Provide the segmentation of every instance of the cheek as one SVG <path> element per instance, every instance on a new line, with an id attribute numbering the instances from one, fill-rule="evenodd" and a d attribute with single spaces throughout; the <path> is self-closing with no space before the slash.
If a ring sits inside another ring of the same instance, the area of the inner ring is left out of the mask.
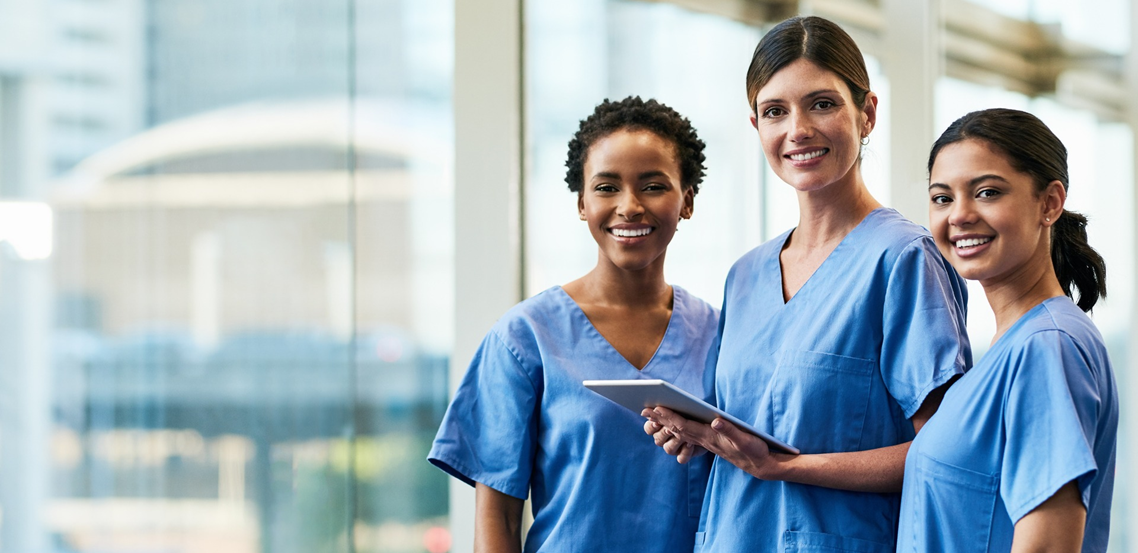
<path id="1" fill-rule="evenodd" d="M 929 230 L 938 248 L 943 254 L 951 250 L 951 246 L 948 241 L 948 235 L 947 210 L 933 208 L 929 211 Z"/>
<path id="2" fill-rule="evenodd" d="M 776 134 L 774 130 L 768 126 L 764 127 L 760 126 L 759 132 L 760 146 L 769 159 L 777 157 L 779 140 L 775 136 Z"/>

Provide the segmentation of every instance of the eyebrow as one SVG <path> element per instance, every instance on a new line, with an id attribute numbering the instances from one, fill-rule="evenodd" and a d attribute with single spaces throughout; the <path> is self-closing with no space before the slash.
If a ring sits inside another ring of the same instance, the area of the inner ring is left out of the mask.
<path id="1" fill-rule="evenodd" d="M 639 180 L 643 180 L 658 177 L 667 177 L 668 175 L 662 171 L 649 171 L 638 174 L 637 178 Z M 592 178 L 594 179 L 599 178 L 621 180 L 621 176 L 619 173 L 606 171 L 596 173 Z"/>
<path id="2" fill-rule="evenodd" d="M 968 181 L 968 187 L 972 188 L 988 180 L 997 180 L 1005 183 L 1009 182 L 1006 179 L 999 175 L 993 174 L 987 174 L 979 176 L 973 178 Z M 951 188 L 947 184 L 941 183 L 930 183 L 929 188 L 930 190 L 934 188 L 947 189 Z"/>
<path id="3" fill-rule="evenodd" d="M 837 90 L 831 89 L 819 89 L 802 96 L 807 99 L 826 94 L 840 94 Z M 778 98 L 770 98 L 758 102 L 758 105 L 762 105 L 772 103 L 778 103 L 785 102 L 785 100 Z"/>

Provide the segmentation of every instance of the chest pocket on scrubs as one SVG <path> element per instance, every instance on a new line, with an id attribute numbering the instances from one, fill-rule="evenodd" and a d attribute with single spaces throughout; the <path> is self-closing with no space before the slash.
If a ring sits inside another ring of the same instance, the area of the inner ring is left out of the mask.
<path id="1" fill-rule="evenodd" d="M 860 443 L 873 380 L 876 376 L 877 362 L 870 360 L 810 351 L 784 353 L 773 377 L 771 387 L 771 409 L 773 420 L 774 435 L 801 449 L 803 453 L 824 453 L 856 450 Z"/>
<path id="2" fill-rule="evenodd" d="M 939 461 L 922 453 L 912 456 L 918 476 L 911 485 L 921 486 L 914 494 L 924 499 L 915 503 L 912 515 L 919 525 L 929 530 L 936 528 L 950 529 L 952 533 L 951 539 L 945 539 L 934 536 L 924 536 L 929 543 L 941 543 L 943 553 L 982 551 L 988 550 L 999 487 L 999 477 L 962 468 Z M 936 521 L 936 524 L 924 524 L 925 521 Z"/>

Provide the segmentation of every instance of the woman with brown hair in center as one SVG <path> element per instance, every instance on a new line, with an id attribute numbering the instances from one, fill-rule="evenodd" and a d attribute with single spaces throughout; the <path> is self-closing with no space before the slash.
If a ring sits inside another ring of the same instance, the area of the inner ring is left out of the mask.
<path id="1" fill-rule="evenodd" d="M 720 351 L 714 380 L 718 407 L 801 450 L 801 456 L 770 452 L 766 443 L 720 418 L 705 425 L 660 408 L 645 411 L 645 430 L 682 463 L 707 450 L 715 455 L 695 551 L 823 551 L 892 552 L 895 547 L 904 459 L 911 440 L 936 409 L 945 387 L 972 364 L 965 326 L 965 283 L 942 258 L 928 232 L 877 201 L 870 194 L 860 172 L 861 149 L 876 124 L 877 96 L 870 90 L 863 57 L 854 42 L 839 26 L 818 17 L 796 17 L 778 24 L 758 44 L 747 78 L 748 100 L 766 159 L 776 174 L 797 191 L 799 225 L 744 255 L 729 272 L 720 324 Z"/>

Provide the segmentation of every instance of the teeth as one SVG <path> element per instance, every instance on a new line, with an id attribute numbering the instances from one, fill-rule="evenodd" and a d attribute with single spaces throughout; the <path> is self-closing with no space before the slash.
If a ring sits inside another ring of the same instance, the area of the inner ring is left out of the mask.
<path id="1" fill-rule="evenodd" d="M 791 160 L 798 161 L 803 161 L 819 157 L 824 154 L 829 150 L 826 149 L 816 151 L 812 152 L 803 154 L 790 154 L 789 156 Z"/>
<path id="2" fill-rule="evenodd" d="M 651 227 L 644 227 L 646 228 L 630 229 L 625 229 L 615 228 L 611 229 L 611 232 L 618 237 L 637 237 L 646 235 L 653 231 Z"/>
<path id="3" fill-rule="evenodd" d="M 977 246 L 991 241 L 991 237 L 987 237 L 983 238 L 976 238 L 964 239 L 956 241 L 956 248 L 964 248 Z"/>

